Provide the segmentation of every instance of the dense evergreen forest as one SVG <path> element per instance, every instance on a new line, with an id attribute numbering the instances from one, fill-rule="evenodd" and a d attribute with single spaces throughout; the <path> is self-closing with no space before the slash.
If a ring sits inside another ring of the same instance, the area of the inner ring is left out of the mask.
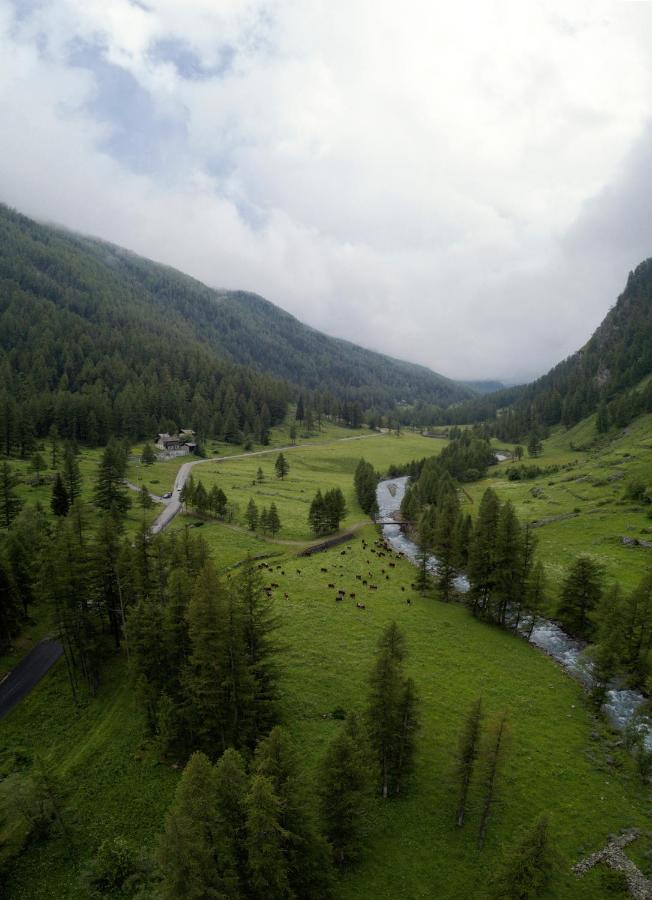
<path id="1" fill-rule="evenodd" d="M 284 418 L 287 401 L 304 390 L 310 407 L 357 425 L 366 409 L 388 410 L 405 398 L 434 398 L 443 405 L 466 398 L 470 392 L 423 368 L 398 362 L 312 330 L 259 297 L 239 292 L 216 292 L 174 270 L 140 258 L 119 248 L 37 223 L 0 206 L 0 440 L 4 454 L 28 454 L 33 436 L 45 436 L 53 424 L 63 436 L 103 445 L 111 434 L 137 439 L 182 426 L 235 442 L 249 435 L 257 438 Z"/>
<path id="2" fill-rule="evenodd" d="M 652 411 L 652 389 L 634 390 L 635 386 L 652 371 L 652 259 L 647 259 L 630 272 L 625 290 L 585 346 L 530 385 L 504 389 L 459 405 L 456 409 L 439 415 L 439 421 L 466 423 L 493 420 L 493 432 L 502 439 L 515 441 L 523 438 L 538 427 L 544 428 L 560 424 L 569 428 L 597 409 L 599 413 L 598 431 L 606 431 L 611 424 L 622 428 L 643 412 Z M 437 422 L 436 413 L 430 409 L 421 415 Z"/>

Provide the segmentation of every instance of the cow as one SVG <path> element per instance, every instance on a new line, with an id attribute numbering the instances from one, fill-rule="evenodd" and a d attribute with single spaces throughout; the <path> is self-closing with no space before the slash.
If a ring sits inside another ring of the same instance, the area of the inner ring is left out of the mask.
<path id="1" fill-rule="evenodd" d="M 358 602 L 357 601 L 356 606 L 359 609 L 366 609 L 366 607 L 364 603 Z"/>
<path id="2" fill-rule="evenodd" d="M 334 583 L 328 583 L 328 588 L 330 589 L 334 589 L 335 587 Z"/>

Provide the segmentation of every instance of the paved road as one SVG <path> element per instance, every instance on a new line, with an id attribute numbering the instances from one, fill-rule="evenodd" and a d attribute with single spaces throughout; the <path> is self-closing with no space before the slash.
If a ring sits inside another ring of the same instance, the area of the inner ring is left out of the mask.
<path id="1" fill-rule="evenodd" d="M 294 451 L 308 447 L 323 446 L 341 442 L 367 439 L 379 436 L 376 434 L 356 435 L 350 437 L 337 439 L 333 441 L 318 441 L 282 447 L 278 447 L 223 457 L 216 457 L 204 459 L 198 459 L 182 464 L 177 473 L 172 493 L 172 499 L 168 500 L 165 509 L 158 515 L 151 528 L 153 534 L 159 533 L 166 528 L 181 509 L 181 504 L 178 498 L 181 491 L 194 466 L 210 462 L 222 464 L 234 459 L 240 459 L 275 453 Z"/>
<path id="2" fill-rule="evenodd" d="M 35 646 L 18 664 L 0 684 L 0 719 L 4 716 L 27 694 L 31 691 L 63 653 L 62 645 L 56 639 L 45 639 Z"/>

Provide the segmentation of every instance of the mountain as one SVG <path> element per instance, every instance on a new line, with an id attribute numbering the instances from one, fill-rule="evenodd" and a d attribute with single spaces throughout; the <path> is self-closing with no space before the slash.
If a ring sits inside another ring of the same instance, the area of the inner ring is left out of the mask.
<path id="1" fill-rule="evenodd" d="M 506 386 L 503 382 L 494 380 L 474 380 L 468 381 L 464 380 L 459 382 L 461 384 L 467 387 L 476 394 L 482 395 L 496 392 L 497 391 L 505 389 Z"/>
<path id="2" fill-rule="evenodd" d="M 304 392 L 320 393 L 322 405 L 358 418 L 362 410 L 375 409 L 383 413 L 402 403 L 425 402 L 443 406 L 469 399 L 472 391 L 421 366 L 405 363 L 319 333 L 260 297 L 246 292 L 215 290 L 171 268 L 140 257 L 118 246 L 41 224 L 0 205 L 0 370 L 5 391 L 27 410 L 38 435 L 55 422 L 67 433 L 104 438 L 109 431 L 141 437 L 157 428 L 192 420 L 194 425 L 221 434 L 225 418 L 237 418 L 239 431 L 255 430 L 258 418 L 277 420 L 287 401 Z"/>
<path id="3" fill-rule="evenodd" d="M 584 346 L 533 383 L 506 389 L 464 404 L 454 411 L 455 421 L 479 421 L 493 417 L 499 412 L 496 429 L 498 434 L 506 439 L 520 439 L 538 424 L 545 427 L 560 424 L 570 427 L 597 410 L 601 409 L 600 428 L 604 431 L 610 423 L 623 426 L 640 412 L 652 410 L 652 387 L 645 385 L 638 391 L 635 387 L 652 372 L 652 259 L 647 259 L 630 272 L 625 289 L 589 340 Z"/>

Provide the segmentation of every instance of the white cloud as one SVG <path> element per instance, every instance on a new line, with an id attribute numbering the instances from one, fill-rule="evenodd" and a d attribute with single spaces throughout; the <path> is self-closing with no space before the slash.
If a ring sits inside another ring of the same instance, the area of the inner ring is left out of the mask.
<path id="1" fill-rule="evenodd" d="M 6 0 L 0 0 L 0 114 L 5 125 L 0 166 L 0 197 L 22 209 L 101 236 L 178 267 L 214 285 L 256 290 L 316 327 L 461 378 L 537 374 L 582 343 L 610 305 L 630 268 L 652 247 L 651 219 L 639 214 L 638 241 L 605 241 L 604 217 L 626 212 L 645 189 L 644 146 L 651 109 L 652 13 L 642 4 L 592 3 L 395 3 L 383 0 L 338 3 L 240 0 L 151 0 L 146 5 L 119 0 L 48 0 L 16 17 Z M 142 118 L 146 147 L 157 146 L 156 160 L 149 160 L 136 132 L 130 154 L 110 139 L 137 89 L 156 113 Z M 129 74 L 132 93 L 119 78 L 110 104 L 101 100 L 112 80 L 100 80 L 95 62 Z M 157 127 L 158 117 L 177 124 L 174 139 Z M 196 62 L 194 78 L 183 69 L 182 51 Z M 84 47 L 83 66 L 74 55 Z"/>

